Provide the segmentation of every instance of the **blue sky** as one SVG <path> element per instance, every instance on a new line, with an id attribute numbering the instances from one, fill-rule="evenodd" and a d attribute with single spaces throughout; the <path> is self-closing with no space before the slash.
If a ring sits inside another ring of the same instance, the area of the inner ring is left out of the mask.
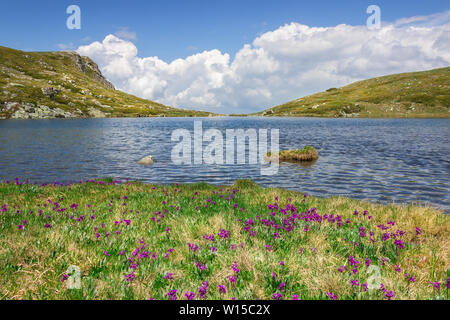
<path id="1" fill-rule="evenodd" d="M 136 39 L 132 39 L 137 45 L 141 56 L 157 56 L 166 61 L 170 61 L 206 50 L 217 49 L 234 55 L 245 43 L 249 43 L 258 35 L 291 22 L 297 22 L 311 26 L 332 26 L 343 23 L 353 25 L 363 25 L 367 18 L 366 9 L 369 4 L 376 4 L 382 8 L 382 20 L 393 21 L 400 18 L 421 15 L 428 15 L 450 9 L 450 2 L 441 0 L 413 1 L 386 1 L 374 0 L 370 1 L 352 0 L 339 1 L 261 0 L 190 0 L 102 1 L 98 0 L 80 1 L 47 0 L 35 1 L 14 0 L 16 1 L 2 1 L 0 5 L 0 44 L 6 46 L 24 50 L 49 51 L 66 47 L 72 49 L 94 40 L 101 40 L 108 34 L 124 30 L 136 35 Z M 82 30 L 68 30 L 65 25 L 67 15 L 65 11 L 70 4 L 78 4 L 82 11 Z"/>
<path id="2" fill-rule="evenodd" d="M 173 0 L 123 1 L 76 0 L 32 1 L 15 0 L 0 2 L 0 45 L 28 51 L 74 50 L 93 59 L 107 78 L 120 90 L 171 106 L 225 113 L 244 113 L 258 111 L 333 87 L 339 87 L 356 81 L 389 74 L 433 69 L 450 66 L 450 2 L 439 0 L 418 1 L 390 0 L 301 1 L 297 0 L 208 0 L 177 1 Z M 66 26 L 67 6 L 77 4 L 81 10 L 81 30 L 69 30 Z M 366 27 L 368 15 L 365 11 L 370 4 L 381 8 L 381 27 L 374 30 Z"/>

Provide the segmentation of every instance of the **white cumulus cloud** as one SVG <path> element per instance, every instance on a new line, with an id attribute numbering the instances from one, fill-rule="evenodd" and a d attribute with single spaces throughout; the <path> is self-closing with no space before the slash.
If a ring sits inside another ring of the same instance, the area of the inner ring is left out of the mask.
<path id="1" fill-rule="evenodd" d="M 104 75 L 120 89 L 138 96 L 176 107 L 184 107 L 228 113 L 237 113 L 257 111 L 332 87 L 337 87 L 356 81 L 382 75 L 431 69 L 450 65 L 450 24 L 447 20 L 442 24 L 413 24 L 417 21 L 441 20 L 449 14 L 438 15 L 403 19 L 391 24 L 385 22 L 380 29 L 370 30 L 365 26 L 340 25 L 332 27 L 311 27 L 297 23 L 290 23 L 259 36 L 250 44 L 246 44 L 237 52 L 232 62 L 228 53 L 223 53 L 218 50 L 205 51 L 168 63 L 157 57 L 139 57 L 137 47 L 132 42 L 110 34 L 101 42 L 95 42 L 78 48 L 78 53 L 89 56 L 98 63 Z"/>

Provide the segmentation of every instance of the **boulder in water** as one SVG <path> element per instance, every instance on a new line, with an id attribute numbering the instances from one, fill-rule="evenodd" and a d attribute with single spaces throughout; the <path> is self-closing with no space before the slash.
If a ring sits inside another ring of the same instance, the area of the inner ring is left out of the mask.
<path id="1" fill-rule="evenodd" d="M 138 164 L 145 165 L 150 165 L 154 164 L 154 161 L 153 156 L 149 155 L 151 156 L 147 156 L 138 161 Z"/>

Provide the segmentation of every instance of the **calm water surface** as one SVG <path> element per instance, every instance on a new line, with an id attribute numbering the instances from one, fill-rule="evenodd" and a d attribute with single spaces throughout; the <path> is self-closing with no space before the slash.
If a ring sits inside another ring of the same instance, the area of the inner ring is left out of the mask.
<path id="1" fill-rule="evenodd" d="M 300 148 L 306 145 L 313 145 L 319 150 L 320 159 L 312 165 L 307 167 L 296 164 L 281 164 L 277 175 L 264 177 L 260 173 L 260 165 L 205 165 L 177 166 L 171 162 L 170 155 L 175 142 L 171 142 L 171 134 L 174 129 L 183 128 L 193 132 L 194 118 L 137 118 L 139 119 L 15 120 L 0 121 L 0 179 L 28 178 L 39 183 L 77 181 L 81 179 L 105 177 L 128 178 L 154 183 L 190 183 L 202 181 L 214 184 L 230 184 L 238 178 L 250 178 L 262 186 L 277 186 L 301 191 L 312 195 L 323 196 L 339 195 L 382 202 L 426 202 L 450 212 L 450 119 L 327 119 L 305 118 L 202 118 L 203 129 L 216 128 L 225 133 L 226 128 L 276 128 L 280 130 L 280 148 Z M 136 163 L 140 158 L 152 154 L 157 161 L 153 166 L 144 167 Z"/>

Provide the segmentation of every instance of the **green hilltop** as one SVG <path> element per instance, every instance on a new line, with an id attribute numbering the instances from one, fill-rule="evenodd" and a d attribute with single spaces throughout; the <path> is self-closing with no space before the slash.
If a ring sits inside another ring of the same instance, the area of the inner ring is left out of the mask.
<path id="1" fill-rule="evenodd" d="M 352 117 L 375 118 L 424 118 L 428 117 L 439 118 L 450 118 L 450 67 L 427 71 L 397 74 L 385 76 L 357 82 L 340 88 L 331 88 L 323 92 L 304 97 L 260 112 L 253 115 L 274 116 L 309 117 Z"/>
<path id="2" fill-rule="evenodd" d="M 212 115 L 207 112 L 179 109 L 170 107 L 116 90 L 113 85 L 104 78 L 97 66 L 90 58 L 81 56 L 74 52 L 25 52 L 0 46 L 0 119 L 16 118 L 21 119 L 63 118 L 106 117 L 147 117 L 170 116 L 207 116 Z"/>

